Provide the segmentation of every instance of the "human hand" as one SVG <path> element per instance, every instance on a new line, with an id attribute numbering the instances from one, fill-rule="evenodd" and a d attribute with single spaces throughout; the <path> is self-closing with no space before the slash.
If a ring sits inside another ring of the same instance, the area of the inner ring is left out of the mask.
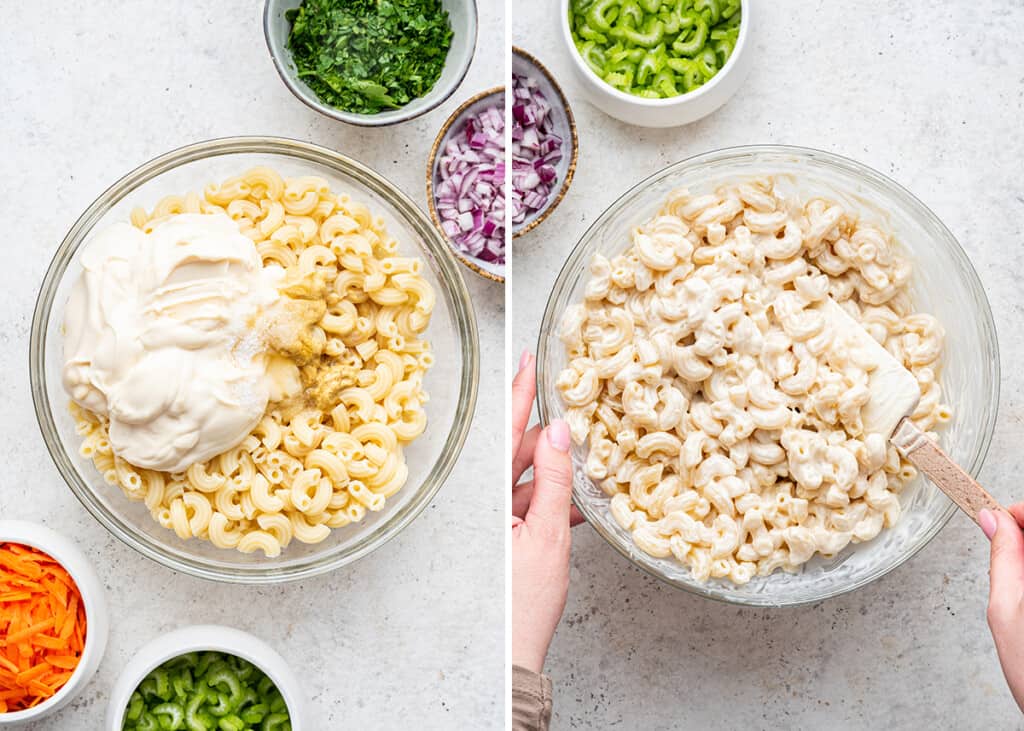
<path id="1" fill-rule="evenodd" d="M 520 362 L 520 369 L 512 384 L 512 455 L 513 512 L 512 520 L 512 663 L 538 673 L 542 671 L 547 650 L 565 606 L 568 588 L 570 548 L 570 523 L 583 520 L 571 505 L 572 467 L 570 453 L 570 433 L 566 422 L 555 420 L 543 431 L 538 426 L 526 431 L 535 395 L 535 358 L 525 352 Z M 518 486 L 519 478 L 532 465 L 534 469 L 533 480 Z"/>
<path id="2" fill-rule="evenodd" d="M 979 523 L 991 543 L 990 574 L 990 587 L 987 617 L 1002 669 L 1012 694 L 1019 707 L 1024 711 L 1024 535 L 1021 530 L 1024 525 L 1024 503 L 1018 503 L 1008 507 L 1008 512 L 983 510 L 979 514 Z"/>

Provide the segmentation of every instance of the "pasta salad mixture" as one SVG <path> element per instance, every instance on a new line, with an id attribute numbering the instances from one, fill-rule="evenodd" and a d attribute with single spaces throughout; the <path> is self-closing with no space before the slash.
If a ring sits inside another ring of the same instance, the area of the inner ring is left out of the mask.
<path id="1" fill-rule="evenodd" d="M 131 295 L 144 286 L 135 280 L 156 279 L 138 312 L 119 312 L 108 291 L 92 294 L 101 304 L 84 308 L 88 313 L 115 311 L 109 322 L 77 322 L 70 301 L 66 317 L 65 380 L 82 443 L 80 450 L 112 485 L 118 485 L 131 500 L 144 501 L 154 519 L 183 539 L 198 537 L 221 547 L 275 556 L 294 539 L 308 544 L 323 541 L 332 530 L 362 520 L 368 511 L 378 511 L 403 487 L 409 474 L 402 450 L 426 428 L 424 377 L 434 358 L 423 336 L 434 305 L 434 291 L 421 275 L 422 260 L 401 256 L 381 217 L 347 194 L 332 192 L 326 180 L 315 177 L 284 178 L 269 168 L 257 168 L 196 193 L 163 198 L 151 212 L 137 207 L 130 217 L 143 254 L 166 238 L 168 251 L 149 252 L 154 264 L 133 278 L 123 276 L 124 257 L 84 259 L 83 282 L 122 286 Z M 205 352 L 192 375 L 165 397 L 161 381 L 175 378 L 174 367 L 158 367 L 168 351 L 178 364 Z M 94 343 L 71 343 L 73 336 L 95 332 L 97 341 L 117 343 L 115 366 L 104 369 L 105 352 Z M 132 340 L 117 330 L 137 321 L 145 328 Z M 135 446 L 139 464 L 127 461 L 117 445 Z M 244 322 L 238 324 L 238 302 L 252 304 Z M 125 351 L 127 340 L 143 342 L 146 352 Z M 255 295 L 267 280 L 273 284 L 270 294 Z M 219 229 L 226 221 L 235 238 L 226 238 Z M 212 456 L 203 451 L 203 441 L 216 445 Z M 242 281 L 251 284 L 250 292 L 235 291 Z M 179 427 L 174 440 L 158 438 Z M 203 385 L 214 373 L 222 380 Z"/>
<path id="2" fill-rule="evenodd" d="M 779 569 L 795 572 L 815 555 L 833 556 L 849 544 L 871 540 L 900 517 L 899 492 L 917 473 L 880 434 L 865 433 L 861 416 L 869 397 L 867 361 L 835 342 L 818 307 L 829 298 L 837 302 L 914 375 L 923 394 L 911 420 L 926 432 L 951 419 L 937 377 L 944 333 L 936 318 L 915 311 L 908 290 L 912 269 L 884 230 L 860 220 L 856 211 L 822 198 L 801 201 L 782 193 L 770 177 L 728 185 L 709 195 L 672 192 L 655 217 L 632 231 L 632 246 L 611 259 L 595 254 L 583 301 L 566 311 L 560 333 L 570 361 L 556 380 L 575 442 L 589 443 L 584 472 L 610 496 L 610 513 L 640 549 L 655 557 L 676 557 L 699 581 L 723 577 L 739 585 Z"/>

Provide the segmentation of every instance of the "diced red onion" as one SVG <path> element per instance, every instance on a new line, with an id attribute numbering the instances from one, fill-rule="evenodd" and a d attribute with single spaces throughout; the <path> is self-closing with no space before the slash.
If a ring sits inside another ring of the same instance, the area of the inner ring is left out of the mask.
<path id="1" fill-rule="evenodd" d="M 505 189 L 504 104 L 504 100 L 464 120 L 464 128 L 445 145 L 443 155 L 437 166 L 439 180 L 435 188 L 435 203 L 444 233 L 465 253 L 485 261 L 504 264 Z"/>
<path id="2" fill-rule="evenodd" d="M 558 173 L 555 166 L 562 158 L 562 138 L 555 133 L 553 121 L 550 114 L 551 106 L 540 89 L 536 79 L 515 73 L 513 77 L 512 135 L 512 189 L 510 197 L 511 219 L 513 227 L 520 225 L 532 214 L 543 209 L 558 186 Z"/>

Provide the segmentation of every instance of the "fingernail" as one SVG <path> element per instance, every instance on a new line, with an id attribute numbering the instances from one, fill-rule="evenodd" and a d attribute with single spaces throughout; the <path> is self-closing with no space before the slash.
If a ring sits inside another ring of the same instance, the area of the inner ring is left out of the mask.
<path id="1" fill-rule="evenodd" d="M 548 427 L 546 431 L 548 440 L 552 447 L 563 452 L 568 452 L 570 447 L 570 433 L 568 425 L 563 420 L 554 420 Z"/>
<path id="2" fill-rule="evenodd" d="M 519 362 L 519 366 L 518 370 L 521 371 L 526 367 L 529 362 L 530 358 L 530 354 L 529 350 L 524 350 L 522 354 Z"/>
<path id="3" fill-rule="evenodd" d="M 998 523 L 996 518 L 992 511 L 984 509 L 979 512 L 978 517 L 979 526 L 980 526 L 987 538 L 991 540 L 996 532 Z"/>

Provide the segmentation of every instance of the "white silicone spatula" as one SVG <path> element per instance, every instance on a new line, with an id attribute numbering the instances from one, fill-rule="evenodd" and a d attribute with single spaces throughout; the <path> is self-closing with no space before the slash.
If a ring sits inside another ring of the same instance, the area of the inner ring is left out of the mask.
<path id="1" fill-rule="evenodd" d="M 863 412 L 865 433 L 882 433 L 901 454 L 927 476 L 976 523 L 979 510 L 1003 510 L 998 502 L 909 419 L 920 399 L 920 389 L 914 376 L 867 332 L 863 327 L 830 298 L 815 307 L 823 314 L 827 327 L 833 331 L 835 344 L 863 354 L 876 366 L 868 372 L 870 398 Z"/>

